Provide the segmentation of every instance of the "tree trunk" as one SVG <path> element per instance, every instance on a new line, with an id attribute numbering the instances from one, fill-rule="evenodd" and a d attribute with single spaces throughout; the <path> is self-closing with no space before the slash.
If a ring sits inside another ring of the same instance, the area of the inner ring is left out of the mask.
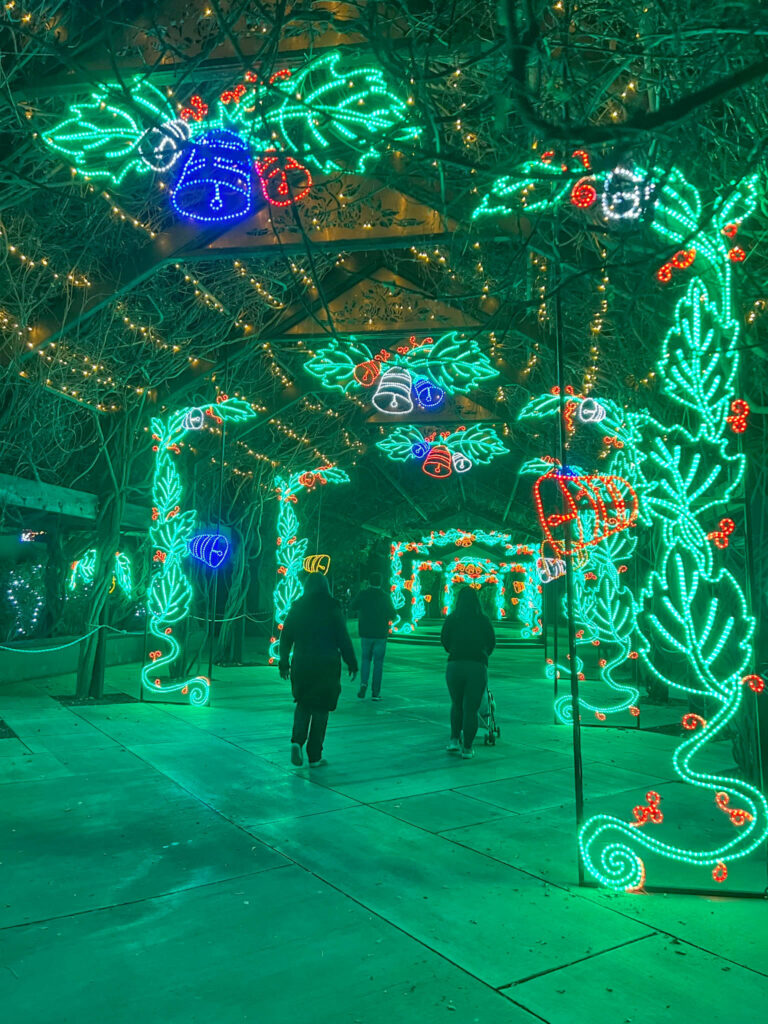
<path id="1" fill-rule="evenodd" d="M 246 597 L 250 584 L 250 568 L 249 564 L 251 544 L 247 536 L 236 530 L 236 542 L 228 593 L 224 608 L 223 619 L 219 633 L 216 657 L 217 664 L 235 664 L 239 663 L 236 647 L 246 603 Z M 240 660 L 242 657 L 242 643 L 240 643 Z"/>
<path id="2" fill-rule="evenodd" d="M 93 599 L 84 631 L 88 636 L 81 645 L 77 676 L 76 695 L 78 699 L 100 699 L 104 692 L 108 615 L 107 603 L 114 570 L 114 559 L 120 545 L 120 526 L 123 516 L 133 433 L 124 414 L 114 425 L 114 429 L 102 445 L 102 478 L 104 482 L 96 522 L 94 544 L 97 554 L 93 583 Z"/>

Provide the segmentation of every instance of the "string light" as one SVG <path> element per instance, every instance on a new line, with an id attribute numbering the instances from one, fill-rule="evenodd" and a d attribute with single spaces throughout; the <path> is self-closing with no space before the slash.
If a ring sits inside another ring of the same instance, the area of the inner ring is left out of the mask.
<path id="1" fill-rule="evenodd" d="M 45 256 L 36 259 L 24 251 L 18 246 L 9 242 L 5 231 L 0 225 L 0 237 L 6 238 L 7 251 L 22 263 L 25 269 L 36 269 L 42 272 L 47 272 L 54 281 L 67 282 L 75 287 L 86 288 L 91 287 L 92 282 L 86 275 L 82 274 L 74 269 L 70 269 L 66 274 L 57 272 L 52 268 L 50 260 Z"/>

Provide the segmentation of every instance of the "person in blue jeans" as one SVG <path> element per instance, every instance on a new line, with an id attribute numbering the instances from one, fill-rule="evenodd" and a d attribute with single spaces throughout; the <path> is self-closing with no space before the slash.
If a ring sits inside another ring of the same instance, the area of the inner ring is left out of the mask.
<path id="1" fill-rule="evenodd" d="M 450 721 L 451 735 L 446 750 L 467 759 L 474 755 L 473 744 L 478 728 L 478 711 L 487 688 L 487 672 L 488 658 L 495 646 L 495 633 L 489 618 L 483 614 L 477 592 L 470 588 L 465 588 L 458 595 L 454 611 L 445 618 L 441 633 L 441 642 L 449 656 L 446 671 L 446 679 L 451 701 Z"/>
<path id="2" fill-rule="evenodd" d="M 361 642 L 360 687 L 358 693 L 360 699 L 365 699 L 371 667 L 373 667 L 372 682 L 372 699 L 377 701 L 381 699 L 381 690 L 384 660 L 390 624 L 395 617 L 395 613 L 391 598 L 382 588 L 382 578 L 380 573 L 372 573 L 367 586 L 361 592 L 358 597 L 358 623 Z"/>

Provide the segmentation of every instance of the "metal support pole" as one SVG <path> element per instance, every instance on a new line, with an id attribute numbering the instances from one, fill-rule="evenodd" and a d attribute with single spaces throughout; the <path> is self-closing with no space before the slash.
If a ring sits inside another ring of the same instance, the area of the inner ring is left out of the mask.
<path id="1" fill-rule="evenodd" d="M 213 678 L 213 663 L 214 657 L 216 616 L 218 589 L 218 574 L 215 572 L 213 584 L 210 611 L 208 677 L 210 683 Z M 217 534 L 221 528 L 223 497 L 224 467 L 226 431 L 226 420 L 221 424 L 221 437 L 218 508 L 217 523 Z"/>
<path id="2" fill-rule="evenodd" d="M 566 594 L 568 653 L 570 672 L 572 719 L 572 735 L 574 766 L 574 789 L 577 829 L 583 824 L 583 771 L 579 706 L 579 683 L 576 663 L 575 636 L 573 617 L 573 571 L 570 521 L 566 514 L 564 495 L 563 504 L 565 535 Z M 567 467 L 566 431 L 564 414 L 565 410 L 565 347 L 563 329 L 560 284 L 558 279 L 555 294 L 555 346 L 557 377 L 559 391 L 558 442 L 561 467 Z M 581 886 L 584 882 L 584 868 L 579 855 L 578 860 L 578 879 Z"/>

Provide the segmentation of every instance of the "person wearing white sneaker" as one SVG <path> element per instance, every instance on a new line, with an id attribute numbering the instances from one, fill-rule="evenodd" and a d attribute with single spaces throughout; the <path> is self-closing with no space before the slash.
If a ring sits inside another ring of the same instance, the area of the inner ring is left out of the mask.
<path id="1" fill-rule="evenodd" d="M 279 669 L 282 679 L 290 678 L 293 697 L 296 703 L 291 740 L 290 761 L 297 768 L 303 764 L 303 748 L 305 743 L 309 767 L 325 764 L 322 754 L 329 713 L 336 709 L 341 690 L 341 657 L 346 662 L 351 680 L 356 676 L 358 665 L 339 602 L 331 597 L 326 577 L 312 573 L 306 581 L 304 594 L 291 607 L 281 632 Z"/>
<path id="2" fill-rule="evenodd" d="M 487 671 L 488 657 L 495 647 L 495 634 L 489 618 L 483 614 L 476 591 L 468 587 L 458 594 L 454 611 L 445 618 L 441 633 L 441 642 L 449 656 L 446 671 L 446 679 L 451 701 L 450 721 L 451 729 L 451 741 L 447 747 L 448 751 L 458 751 L 463 759 L 470 759 L 474 753 L 472 746 L 478 727 L 478 710 L 487 687 Z"/>

